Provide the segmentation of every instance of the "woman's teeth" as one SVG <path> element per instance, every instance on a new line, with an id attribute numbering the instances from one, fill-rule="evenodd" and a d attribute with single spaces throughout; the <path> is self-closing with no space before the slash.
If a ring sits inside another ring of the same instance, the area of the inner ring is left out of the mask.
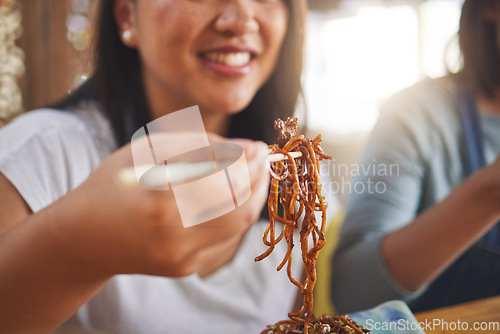
<path id="1" fill-rule="evenodd" d="M 204 57 L 210 61 L 220 63 L 225 65 L 234 67 L 243 66 L 249 63 L 251 59 L 251 54 L 248 52 L 226 53 L 214 52 L 204 53 Z"/>

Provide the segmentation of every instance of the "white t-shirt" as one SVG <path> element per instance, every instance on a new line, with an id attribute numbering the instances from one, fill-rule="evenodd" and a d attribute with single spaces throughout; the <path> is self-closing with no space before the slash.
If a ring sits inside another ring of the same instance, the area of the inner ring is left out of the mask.
<path id="1" fill-rule="evenodd" d="M 255 263 L 254 258 L 266 249 L 261 240 L 267 224 L 257 222 L 246 235 L 234 260 L 207 278 L 202 279 L 196 274 L 177 279 L 139 275 L 117 275 L 92 299 L 64 324 L 63 328 L 75 328 L 102 333 L 163 333 L 259 333 L 265 326 L 287 318 L 287 313 L 292 311 L 298 289 L 289 282 L 286 271 L 276 272 L 276 268 L 282 260 L 286 245 L 282 242 L 270 256 L 261 262 Z M 117 149 L 109 123 L 92 104 L 85 104 L 72 113 L 46 109 L 29 112 L 17 118 L 0 131 L 0 170 L 16 188 L 34 212 L 44 208 L 82 183 L 104 158 Z M 300 279 L 302 264 L 299 247 L 295 247 L 293 272 L 295 277 Z"/>

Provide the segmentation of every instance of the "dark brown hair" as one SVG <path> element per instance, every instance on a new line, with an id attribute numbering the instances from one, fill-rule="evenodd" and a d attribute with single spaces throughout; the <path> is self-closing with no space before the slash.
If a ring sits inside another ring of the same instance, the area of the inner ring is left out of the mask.
<path id="1" fill-rule="evenodd" d="M 148 104 L 145 94 L 141 76 L 139 55 L 136 49 L 126 47 L 120 39 L 113 11 L 114 1 L 101 0 L 97 21 L 97 38 L 95 42 L 95 73 L 88 81 L 67 98 L 52 107 L 65 109 L 85 99 L 94 99 L 100 102 L 113 127 L 117 141 L 120 146 L 128 142 L 135 131 L 151 120 Z M 304 25 L 307 7 L 305 0 L 284 0 L 289 13 L 288 28 L 276 68 L 270 78 L 258 92 L 250 104 L 243 110 L 232 117 L 228 136 L 262 140 L 269 143 L 275 142 L 276 136 L 273 127 L 275 118 L 285 118 L 293 115 L 301 90 L 301 77 L 303 57 L 304 33 Z"/>
<path id="2" fill-rule="evenodd" d="M 500 71 L 499 36 L 497 36 L 497 28 L 495 23 L 490 21 L 485 18 L 485 13 L 486 7 L 491 0 L 466 0 L 463 5 L 460 22 L 459 37 L 460 48 L 463 58 L 462 68 L 459 74 L 459 78 L 472 84 L 473 89 L 482 94 L 488 98 L 494 98 L 500 85 Z"/>

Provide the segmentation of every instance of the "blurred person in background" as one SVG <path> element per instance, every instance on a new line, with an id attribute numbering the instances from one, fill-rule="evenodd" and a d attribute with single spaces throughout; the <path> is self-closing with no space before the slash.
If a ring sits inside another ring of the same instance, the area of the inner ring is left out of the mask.
<path id="1" fill-rule="evenodd" d="M 388 300 L 399 299 L 407 301 L 414 312 L 431 309 L 500 294 L 500 160 L 498 156 L 500 152 L 500 0 L 466 0 L 463 5 L 459 31 L 459 40 L 463 63 L 460 72 L 435 80 L 427 79 L 395 95 L 384 105 L 378 122 L 368 142 L 361 166 L 386 166 L 385 170 L 369 172 L 358 177 L 357 181 L 385 185 L 372 193 L 353 193 L 349 201 L 338 247 L 332 261 L 332 300 L 338 311 L 342 313 L 369 308 Z"/>

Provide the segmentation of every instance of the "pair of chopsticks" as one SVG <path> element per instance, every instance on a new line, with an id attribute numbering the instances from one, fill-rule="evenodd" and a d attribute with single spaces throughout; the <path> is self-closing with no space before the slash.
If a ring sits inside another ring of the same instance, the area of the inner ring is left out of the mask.
<path id="1" fill-rule="evenodd" d="M 174 163 L 166 165 L 158 165 L 153 167 L 147 166 L 138 166 L 121 169 L 118 174 L 119 183 L 124 186 L 132 187 L 138 185 L 137 178 L 137 173 L 143 175 L 147 170 L 148 174 L 146 180 L 140 182 L 145 182 L 149 188 L 159 187 L 166 184 L 167 182 L 174 183 L 193 178 L 212 172 L 213 172 L 215 166 L 213 161 L 203 161 L 205 162 L 185 163 Z M 273 154 L 269 154 L 267 159 L 269 163 L 276 162 L 288 159 L 288 157 L 281 153 L 277 153 Z M 289 155 L 294 159 L 302 156 L 302 152 L 290 152 Z"/>

